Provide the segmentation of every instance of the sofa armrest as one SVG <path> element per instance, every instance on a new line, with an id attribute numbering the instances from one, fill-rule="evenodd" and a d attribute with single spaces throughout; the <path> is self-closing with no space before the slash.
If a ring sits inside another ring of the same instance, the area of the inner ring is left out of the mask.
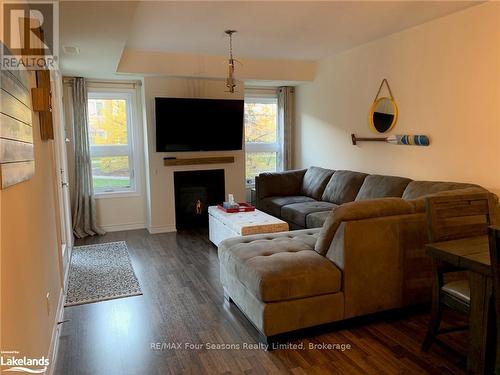
<path id="1" fill-rule="evenodd" d="M 425 214 L 419 213 L 407 214 L 377 217 L 357 220 L 343 221 L 336 232 L 326 256 L 342 271 L 342 281 L 345 304 L 345 318 L 354 317 L 414 304 L 431 301 L 431 286 L 433 278 L 431 258 L 426 255 L 424 245 L 427 241 Z"/>
<path id="2" fill-rule="evenodd" d="M 255 177 L 256 198 L 257 202 L 261 199 L 272 196 L 283 196 L 300 195 L 301 193 L 302 182 L 306 169 L 301 170 L 296 170 L 272 173 L 262 173 Z"/>
<path id="3" fill-rule="evenodd" d="M 360 220 L 381 217 L 398 215 L 411 214 L 415 212 L 415 204 L 404 200 L 400 198 L 384 198 L 371 200 L 350 202 L 342 205 L 333 211 L 329 216 L 325 222 L 320 233 L 315 249 L 320 254 L 325 255 L 341 223 L 347 221 Z"/>

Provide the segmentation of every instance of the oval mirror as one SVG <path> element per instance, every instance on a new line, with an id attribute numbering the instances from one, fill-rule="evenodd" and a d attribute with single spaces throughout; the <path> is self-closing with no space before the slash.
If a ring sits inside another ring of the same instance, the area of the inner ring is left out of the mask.
<path id="1" fill-rule="evenodd" d="M 371 107 L 369 114 L 369 121 L 371 128 L 375 131 L 379 133 L 385 133 L 389 131 L 393 128 L 397 121 L 398 113 L 398 109 L 396 104 L 394 100 L 388 97 L 380 97 L 374 101 Z"/>

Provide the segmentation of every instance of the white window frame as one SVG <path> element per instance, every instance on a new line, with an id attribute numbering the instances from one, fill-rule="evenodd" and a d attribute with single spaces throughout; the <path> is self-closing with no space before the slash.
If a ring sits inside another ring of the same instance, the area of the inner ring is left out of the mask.
<path id="1" fill-rule="evenodd" d="M 280 129 L 278 118 L 278 113 L 276 113 L 276 129 L 277 133 L 276 142 L 272 143 L 245 142 L 245 168 L 246 166 L 246 153 L 265 152 L 276 152 L 277 156 L 277 160 L 276 171 L 283 171 L 283 165 L 282 132 Z M 276 89 L 246 89 L 245 94 L 245 103 L 262 103 L 277 104 L 277 93 Z M 246 187 L 253 187 L 256 181 L 252 180 L 246 179 Z"/>
<path id="2" fill-rule="evenodd" d="M 130 184 L 130 188 L 118 188 L 94 189 L 94 194 L 96 198 L 107 198 L 131 196 L 136 196 L 140 195 L 140 185 L 138 182 L 138 177 L 136 171 L 139 171 L 138 158 L 133 158 L 137 148 L 137 133 L 134 128 L 137 121 L 135 89 L 129 89 L 93 88 L 89 87 L 88 92 L 88 99 L 121 99 L 126 101 L 127 131 L 127 145 L 90 145 L 90 151 L 91 157 L 124 156 L 129 156 Z"/>

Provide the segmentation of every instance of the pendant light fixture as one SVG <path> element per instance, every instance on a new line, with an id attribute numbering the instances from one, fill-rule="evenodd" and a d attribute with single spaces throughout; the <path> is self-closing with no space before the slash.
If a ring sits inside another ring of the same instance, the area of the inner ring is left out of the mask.
<path id="1" fill-rule="evenodd" d="M 226 87 L 228 88 L 228 92 L 233 93 L 235 92 L 236 85 L 236 81 L 234 77 L 235 67 L 235 61 L 233 57 L 232 46 L 232 35 L 238 31 L 234 30 L 228 29 L 229 30 L 225 30 L 225 32 L 229 37 L 229 52 L 228 67 L 228 71 L 226 81 Z"/>

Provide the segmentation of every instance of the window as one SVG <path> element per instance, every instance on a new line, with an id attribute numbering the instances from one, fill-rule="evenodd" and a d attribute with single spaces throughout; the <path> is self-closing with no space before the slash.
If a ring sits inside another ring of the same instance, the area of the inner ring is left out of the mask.
<path id="1" fill-rule="evenodd" d="M 133 146 L 133 94 L 129 92 L 122 93 L 112 92 L 89 92 L 88 107 L 90 152 L 91 157 L 93 184 L 95 194 L 103 194 L 133 192 L 136 188 L 134 169 Z"/>
<path id="2" fill-rule="evenodd" d="M 246 181 L 247 185 L 253 185 L 255 176 L 263 172 L 274 172 L 282 169 L 281 162 L 281 144 L 277 118 L 277 100 L 276 95 L 273 90 L 272 94 L 262 95 L 253 95 L 245 97 L 245 125 L 246 171 Z"/>

